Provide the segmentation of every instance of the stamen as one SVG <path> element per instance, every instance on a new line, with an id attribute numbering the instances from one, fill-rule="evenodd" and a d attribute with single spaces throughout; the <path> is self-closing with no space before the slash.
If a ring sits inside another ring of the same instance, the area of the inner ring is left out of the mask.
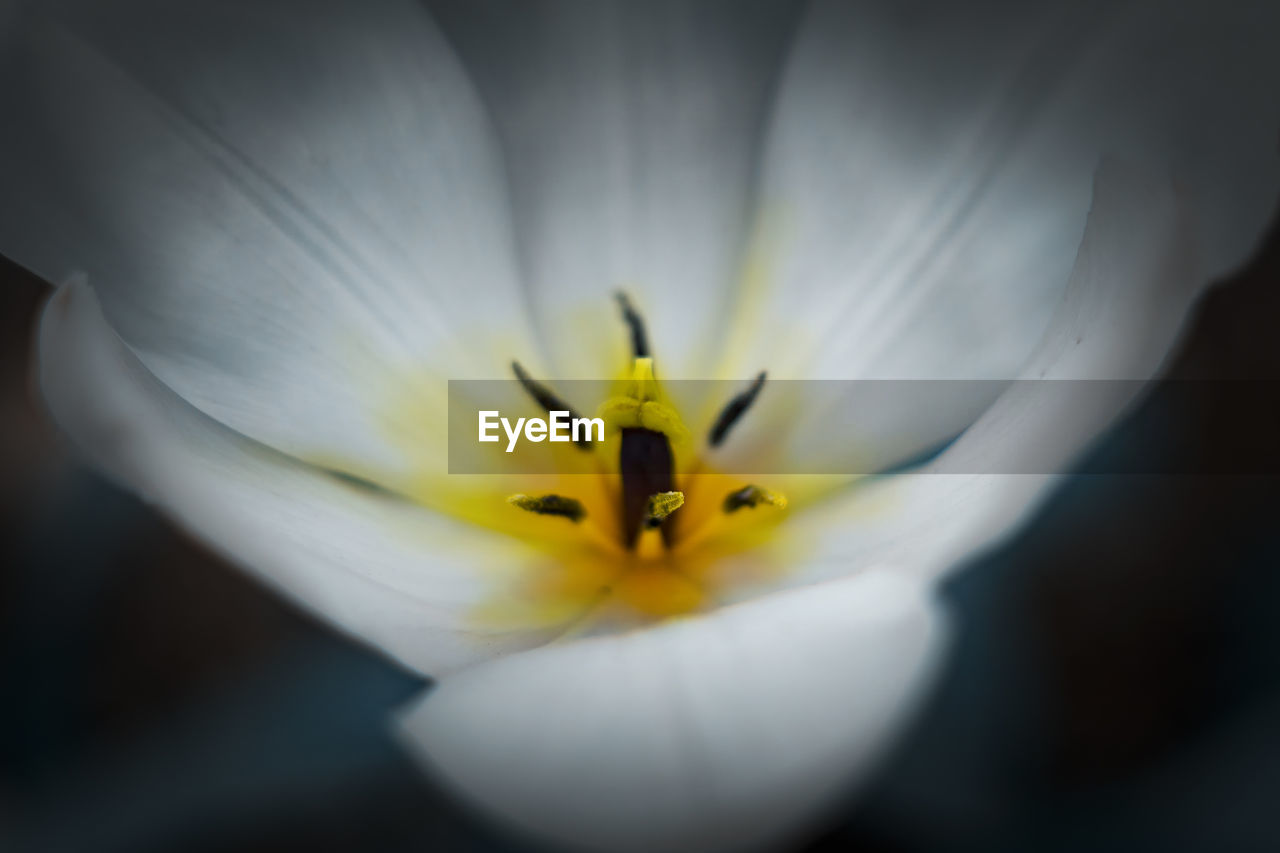
<path id="1" fill-rule="evenodd" d="M 581 502 L 573 498 L 550 494 L 539 497 L 534 497 L 522 494 L 516 494 L 507 498 L 508 503 L 521 509 L 540 515 L 550 515 L 564 517 L 576 523 L 586 516 L 586 510 Z"/>
<path id="2" fill-rule="evenodd" d="M 571 420 L 580 417 L 576 410 L 545 386 L 532 379 L 519 363 L 513 360 L 511 364 L 513 371 L 521 385 L 530 395 L 548 414 L 553 411 L 567 411 Z M 591 431 L 587 430 L 585 435 L 578 438 L 575 443 L 580 449 L 589 451 L 593 449 L 589 437 Z"/>
<path id="3" fill-rule="evenodd" d="M 721 411 L 709 433 L 708 441 L 711 447 L 718 447 L 725 439 L 731 429 L 754 402 L 762 389 L 767 375 L 763 370 L 747 389 L 731 399 Z"/>
<path id="4" fill-rule="evenodd" d="M 779 509 L 787 507 L 787 501 L 784 495 L 753 485 L 749 485 L 727 495 L 723 503 L 723 510 L 726 514 L 731 513 L 743 508 L 753 508 L 763 504 Z"/>
<path id="5" fill-rule="evenodd" d="M 678 490 L 655 494 L 649 497 L 647 511 L 645 519 L 645 526 L 650 529 L 659 527 L 664 520 L 684 504 L 684 494 Z"/>
<path id="6" fill-rule="evenodd" d="M 637 358 L 649 357 L 650 353 L 645 325 L 643 319 L 635 309 L 624 292 L 618 292 L 616 295 L 622 311 L 623 317 L 630 330 L 632 344 L 633 356 Z"/>

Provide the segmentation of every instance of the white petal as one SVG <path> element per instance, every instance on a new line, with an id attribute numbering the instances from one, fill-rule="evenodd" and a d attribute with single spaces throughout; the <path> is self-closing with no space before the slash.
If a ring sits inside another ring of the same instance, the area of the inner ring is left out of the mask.
<path id="1" fill-rule="evenodd" d="M 405 465 L 402 449 L 390 444 L 372 410 L 414 390 L 412 379 L 506 375 L 511 349 L 532 350 L 515 264 L 501 161 L 483 112 L 460 66 L 425 12 L 409 1 L 278 3 L 85 5 L 55 21 L 33 22 L 9 93 L 22 120 L 4 130 L 4 171 L 29 195 L 0 213 L 0 242 L 5 252 L 57 282 L 76 269 L 90 274 L 114 326 L 160 379 L 208 414 L 257 439 L 293 453 L 353 460 L 368 468 L 394 470 Z"/>
<path id="2" fill-rule="evenodd" d="M 406 736 L 434 772 L 483 809 L 544 839 L 587 849 L 707 851 L 767 847 L 802 831 L 823 805 L 867 774 L 904 721 L 937 661 L 943 635 L 937 611 L 920 585 L 885 571 L 775 596 L 632 634 L 579 640 L 519 654 L 448 677 L 401 722 Z"/>
<path id="3" fill-rule="evenodd" d="M 1059 479 L 1053 472 L 1067 470 L 1072 461 L 1131 405 L 1143 383 L 1040 382 L 1035 380 L 1142 380 L 1153 376 L 1174 344 L 1188 308 L 1204 280 L 1196 266 L 1188 211 L 1168 182 L 1109 161 L 1098 173 L 1093 207 L 1068 290 L 1047 333 L 1017 382 L 952 446 L 921 471 L 859 486 L 846 498 L 796 519 L 787 534 L 809 547 L 807 565 L 790 579 L 796 584 L 844 574 L 889 561 L 930 577 L 954 567 L 965 557 L 1012 531 Z"/>
<path id="4" fill-rule="evenodd" d="M 760 216 L 776 223 L 768 286 L 744 301 L 740 373 L 768 366 L 775 377 L 1012 378 L 1038 340 L 1066 283 L 1089 201 L 1089 175 L 1105 154 L 1176 173 L 1204 218 L 1201 232 L 1209 275 L 1240 261 L 1262 229 L 1280 183 L 1280 160 L 1275 154 L 1280 58 L 1269 35 L 1280 29 L 1280 5 L 1212 3 L 1065 4 L 984 0 L 978 4 L 819 1 L 805 20 L 784 79 L 766 157 Z M 779 352 L 778 339 L 795 345 Z"/>
<path id="5" fill-rule="evenodd" d="M 39 340 L 40 381 L 54 417 L 96 465 L 149 500 L 230 559 L 350 633 L 386 651 L 410 667 L 431 674 L 542 642 L 559 632 L 556 625 L 531 623 L 498 630 L 476 616 L 477 606 L 518 596 L 518 583 L 533 559 L 527 549 L 491 533 L 468 528 L 410 504 L 359 489 L 241 436 L 190 406 L 148 372 L 105 323 L 92 289 L 80 282 L 61 288 L 44 311 Z"/>
<path id="6" fill-rule="evenodd" d="M 581 3 L 497 4 L 466 1 L 431 4 L 493 111 L 509 166 L 520 251 L 529 276 L 535 316 L 551 348 L 559 377 L 612 377 L 625 354 L 626 341 L 611 291 L 628 289 L 647 318 L 655 355 L 666 377 L 707 375 L 744 248 L 760 137 L 782 55 L 794 27 L 797 3 Z"/>

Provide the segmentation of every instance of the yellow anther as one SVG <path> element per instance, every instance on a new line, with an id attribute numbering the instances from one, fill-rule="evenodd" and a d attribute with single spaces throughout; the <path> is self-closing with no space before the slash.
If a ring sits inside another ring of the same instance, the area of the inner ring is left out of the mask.
<path id="1" fill-rule="evenodd" d="M 582 503 L 576 499 L 552 494 L 536 497 L 523 494 L 515 494 L 507 497 L 507 502 L 516 507 L 536 514 L 562 516 L 574 522 L 579 521 L 586 516 L 586 511 Z"/>
<path id="2" fill-rule="evenodd" d="M 647 526 L 656 527 L 664 520 L 683 505 L 685 500 L 683 493 L 679 491 L 669 491 L 654 494 L 649 497 L 647 506 L 645 522 Z"/>
<path id="3" fill-rule="evenodd" d="M 723 511 L 728 514 L 743 508 L 754 508 L 763 504 L 779 509 L 784 509 L 787 505 L 787 498 L 782 494 L 753 485 L 749 485 L 743 488 L 728 494 L 723 503 Z"/>
<path id="4" fill-rule="evenodd" d="M 649 517 L 656 521 L 661 521 L 684 505 L 684 492 L 660 492 L 649 496 Z"/>

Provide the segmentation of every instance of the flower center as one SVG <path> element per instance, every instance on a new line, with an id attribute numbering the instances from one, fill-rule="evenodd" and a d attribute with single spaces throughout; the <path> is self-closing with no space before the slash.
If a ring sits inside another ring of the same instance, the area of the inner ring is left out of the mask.
<path id="1" fill-rule="evenodd" d="M 644 320 L 625 295 L 619 294 L 622 316 L 630 335 L 633 360 L 614 393 L 598 407 L 612 440 L 605 445 L 614 457 L 602 460 L 598 474 L 567 477 L 566 491 L 511 495 L 506 501 L 516 509 L 543 517 L 541 524 L 574 526 L 595 551 L 594 559 L 607 566 L 602 589 L 647 615 L 668 617 L 703 607 L 713 567 L 725 558 L 754 546 L 768 529 L 779 520 L 788 502 L 780 493 L 713 471 L 703 458 L 706 450 L 722 445 L 762 392 L 767 374 L 762 372 L 742 391 L 726 401 L 704 438 L 697 442 L 656 379 Z M 531 398 L 546 411 L 577 412 L 552 389 L 529 375 L 517 361 L 512 364 L 514 375 Z M 599 454 L 598 446 L 585 441 L 576 447 L 583 454 Z M 688 460 L 677 473 L 677 457 Z M 770 517 L 754 515 L 763 509 Z"/>

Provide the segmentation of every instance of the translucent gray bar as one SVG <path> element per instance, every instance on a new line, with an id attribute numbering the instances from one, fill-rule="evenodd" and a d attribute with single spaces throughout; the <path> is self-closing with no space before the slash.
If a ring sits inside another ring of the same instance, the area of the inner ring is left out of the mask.
<path id="1" fill-rule="evenodd" d="M 739 381 L 675 380 L 661 382 L 662 392 L 689 430 L 689 441 L 677 449 L 678 473 L 709 470 L 727 474 L 834 474 L 860 476 L 918 470 L 941 474 L 1049 474 L 1064 470 L 1063 445 L 1081 443 L 1140 401 L 1150 414 L 1142 438 L 1123 443 L 1123 452 L 1093 454 L 1078 472 L 1092 474 L 1213 474 L 1256 475 L 1280 473 L 1280 384 L 1272 380 L 1016 380 L 771 380 L 718 447 L 709 447 L 708 432 L 722 408 L 750 384 L 750 376 Z M 591 453 L 616 452 L 616 444 L 591 444 L 586 452 L 568 442 L 534 441 L 522 429 L 514 443 L 499 422 L 489 431 L 498 441 L 479 442 L 480 412 L 495 412 L 514 429 L 520 419 L 549 418 L 516 380 L 450 380 L 448 389 L 449 469 L 450 474 L 564 474 L 596 471 Z M 1189 428 L 1211 413 L 1235 410 L 1273 418 L 1275 442 L 1243 442 L 1208 461 L 1178 450 Z M 578 418 L 596 418 L 601 404 L 624 390 L 616 382 L 603 380 L 541 380 Z"/>

